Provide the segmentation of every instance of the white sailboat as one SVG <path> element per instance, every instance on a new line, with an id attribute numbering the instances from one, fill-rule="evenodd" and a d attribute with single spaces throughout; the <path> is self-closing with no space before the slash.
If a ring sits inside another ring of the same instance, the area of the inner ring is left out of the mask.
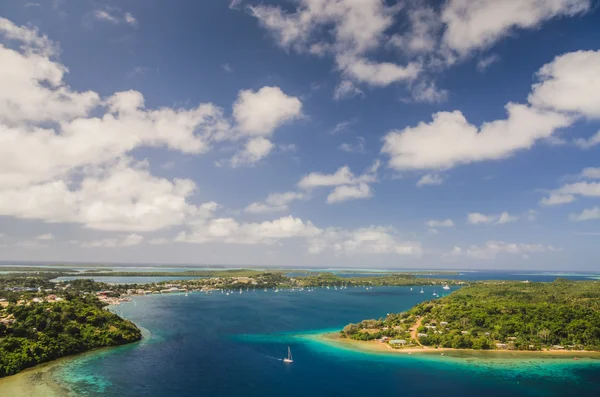
<path id="1" fill-rule="evenodd" d="M 424 291 L 422 287 L 420 293 L 424 293 Z"/>
<path id="2" fill-rule="evenodd" d="M 450 288 L 447 284 L 443 286 L 443 289 L 446 290 L 450 290 Z"/>
<path id="3" fill-rule="evenodd" d="M 284 361 L 282 362 L 288 363 L 292 363 L 293 361 L 293 360 L 290 347 L 288 345 L 288 356 L 282 360 Z"/>

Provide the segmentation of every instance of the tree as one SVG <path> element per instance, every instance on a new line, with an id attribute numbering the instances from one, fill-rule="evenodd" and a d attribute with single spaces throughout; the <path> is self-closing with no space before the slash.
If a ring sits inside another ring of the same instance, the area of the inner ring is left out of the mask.
<path id="1" fill-rule="evenodd" d="M 548 338 L 550 334 L 550 332 L 547 328 L 543 328 L 545 329 L 540 330 L 538 334 L 544 341 L 545 342 L 547 342 Z"/>

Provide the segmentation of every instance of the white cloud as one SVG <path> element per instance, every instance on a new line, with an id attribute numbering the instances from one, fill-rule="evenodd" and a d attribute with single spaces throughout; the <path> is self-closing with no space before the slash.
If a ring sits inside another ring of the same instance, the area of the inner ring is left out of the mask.
<path id="1" fill-rule="evenodd" d="M 36 239 L 39 240 L 52 240 L 54 239 L 54 235 L 51 233 L 45 233 L 47 234 L 42 234 L 37 236 Z"/>
<path id="2" fill-rule="evenodd" d="M 501 214 L 495 215 L 487 215 L 479 213 L 469 213 L 467 217 L 467 222 L 470 224 L 499 224 L 497 225 L 511 223 L 517 221 L 520 217 L 510 215 L 508 212 L 502 212 Z"/>
<path id="3" fill-rule="evenodd" d="M 539 204 L 547 206 L 551 206 L 569 203 L 575 201 L 577 196 L 590 197 L 600 197 L 600 182 L 579 181 L 581 182 L 569 183 L 564 185 L 557 189 L 550 191 L 548 196 L 541 199 Z M 600 168 L 587 167 L 577 177 L 581 179 L 600 179 Z"/>
<path id="4" fill-rule="evenodd" d="M 393 23 L 393 15 L 398 12 L 399 7 L 389 7 L 383 2 L 379 0 L 364 0 L 360 1 L 346 0 L 300 0 L 297 9 L 292 13 L 285 12 L 282 8 L 262 5 L 250 7 L 252 14 L 259 20 L 261 24 L 271 32 L 279 45 L 284 48 L 291 49 L 301 52 L 309 52 L 316 44 L 321 54 L 324 48 L 339 52 L 362 53 L 378 46 L 384 33 Z M 325 35 L 318 35 L 322 30 Z"/>
<path id="5" fill-rule="evenodd" d="M 351 55 L 339 55 L 336 60 L 339 68 L 350 78 L 358 82 L 366 83 L 369 85 L 383 87 L 399 81 L 411 81 L 415 79 L 421 71 L 420 65 L 416 63 L 410 63 L 406 66 L 402 66 L 389 62 L 377 62 L 371 61 L 366 58 L 358 57 Z"/>
<path id="6" fill-rule="evenodd" d="M 118 92 L 104 98 L 92 91 L 76 92 L 63 81 L 68 68 L 55 60 L 57 46 L 34 29 L 19 27 L 0 17 L 0 35 L 7 39 L 21 41 L 21 46 L 17 51 L 0 45 L 0 126 L 0 215 L 54 222 L 79 223 L 90 229 L 125 231 L 151 231 L 182 224 L 206 213 L 203 205 L 193 205 L 188 202 L 196 188 L 195 182 L 187 179 L 168 179 L 156 177 L 149 172 L 149 164 L 131 159 L 131 152 L 141 146 L 162 147 L 190 154 L 203 154 L 214 144 L 224 140 L 239 141 L 239 131 L 234 131 L 221 109 L 208 102 L 189 109 L 163 107 L 156 109 L 146 109 L 143 95 L 136 91 Z M 242 90 L 234 107 L 241 132 L 258 135 L 247 139 L 234 164 L 253 164 L 271 152 L 274 144 L 259 135 L 271 135 L 280 124 L 299 115 L 301 104 L 296 98 L 285 96 L 278 87 L 266 87 L 255 92 Z M 256 114 L 264 116 L 261 120 L 255 120 Z"/>
<path id="7" fill-rule="evenodd" d="M 416 185 L 419 187 L 429 185 L 438 185 L 442 184 L 444 180 L 443 179 L 440 175 L 436 174 L 425 174 L 425 175 L 421 177 L 418 181 Z"/>
<path id="8" fill-rule="evenodd" d="M 466 0 L 449 0 L 442 10 L 441 18 L 446 27 L 443 37 L 443 43 L 447 48 L 460 56 L 464 56 L 475 50 L 487 48 L 518 28 L 525 29 L 535 28 L 547 20 L 562 16 L 572 16 L 590 10 L 590 0 L 554 0 L 550 1 L 530 0 L 480 0 L 476 1 Z"/>
<path id="9" fill-rule="evenodd" d="M 385 31 L 394 24 L 394 15 L 400 10 L 401 6 L 388 6 L 380 0 L 338 0 L 334 1 L 322 0 L 300 0 L 295 12 L 286 12 L 280 7 L 259 5 L 250 8 L 253 14 L 267 30 L 271 32 L 279 45 L 283 48 L 320 56 L 332 53 L 339 69 L 346 78 L 336 90 L 334 97 L 338 99 L 351 97 L 363 92 L 354 86 L 353 82 L 366 83 L 373 86 L 386 86 L 396 82 L 413 80 L 422 70 L 417 63 L 410 63 L 404 66 L 389 62 L 379 62 L 366 58 L 365 54 L 381 45 L 385 37 Z M 418 24 L 420 38 L 415 34 L 415 40 L 410 42 L 408 46 L 423 46 L 424 33 L 420 29 L 422 17 L 417 17 L 414 22 Z"/>
<path id="10" fill-rule="evenodd" d="M 337 100 L 353 98 L 357 96 L 364 96 L 364 92 L 356 87 L 354 83 L 348 80 L 342 80 L 339 85 L 335 88 L 334 95 L 334 99 Z"/>
<path id="11" fill-rule="evenodd" d="M 570 215 L 570 219 L 574 221 L 582 221 L 600 219 L 600 207 L 592 207 L 594 208 L 584 209 L 581 213 L 577 214 L 572 214 Z"/>
<path id="12" fill-rule="evenodd" d="M 277 193 L 269 194 L 263 202 L 254 202 L 245 208 L 245 212 L 260 214 L 261 213 L 265 213 L 287 211 L 291 202 L 298 200 L 302 200 L 308 198 L 305 193 L 289 191 L 291 192 Z"/>
<path id="13" fill-rule="evenodd" d="M 327 197 L 327 203 L 330 204 L 349 200 L 371 198 L 373 194 L 370 187 L 365 183 L 361 183 L 357 185 L 347 185 L 337 186 Z"/>
<path id="14" fill-rule="evenodd" d="M 599 144 L 600 144 L 600 132 L 599 130 L 596 134 L 591 137 L 587 139 L 579 138 L 574 141 L 574 143 L 578 146 L 583 149 L 588 149 Z"/>
<path id="15" fill-rule="evenodd" d="M 327 203 L 331 204 L 352 199 L 363 199 L 372 197 L 373 193 L 369 185 L 371 183 L 377 182 L 377 172 L 380 165 L 380 161 L 375 161 L 361 176 L 355 176 L 347 165 L 340 168 L 333 174 L 325 174 L 314 172 L 307 175 L 300 180 L 297 185 L 300 189 L 309 190 L 321 187 L 336 187 L 330 193 L 327 198 Z"/>
<path id="16" fill-rule="evenodd" d="M 431 228 L 447 228 L 454 227 L 454 222 L 450 219 L 446 219 L 444 220 L 430 220 L 426 222 L 426 225 Z"/>
<path id="17" fill-rule="evenodd" d="M 422 103 L 438 103 L 446 101 L 448 97 L 448 91 L 443 89 L 438 88 L 435 82 L 429 82 L 421 81 L 411 86 L 411 92 L 412 98 L 415 102 Z"/>
<path id="18" fill-rule="evenodd" d="M 482 73 L 490 67 L 491 65 L 500 61 L 500 57 L 496 54 L 492 54 L 490 55 L 480 59 L 477 63 L 477 70 Z"/>
<path id="19" fill-rule="evenodd" d="M 93 11 L 93 17 L 97 20 L 102 22 L 106 22 L 117 25 L 118 24 L 127 24 L 131 26 L 138 26 L 138 21 L 132 14 L 128 12 L 123 12 L 117 8 L 112 7 L 109 9 L 97 9 Z"/>
<path id="20" fill-rule="evenodd" d="M 242 4 L 243 0 L 230 0 L 229 8 L 231 9 L 235 9 L 239 7 Z"/>
<path id="21" fill-rule="evenodd" d="M 346 230 L 334 228 L 330 228 L 325 230 L 316 237 L 309 240 L 309 252 L 313 254 L 318 254 L 331 249 L 336 255 L 373 254 L 389 254 L 402 255 L 421 256 L 423 251 L 420 243 L 411 241 L 405 241 L 400 238 L 397 231 L 390 227 L 373 226 L 366 228 L 362 228 L 354 230 Z"/>
<path id="22" fill-rule="evenodd" d="M 107 167 L 99 169 L 92 174 L 85 176 L 78 186 L 71 186 L 70 180 L 60 180 L 22 187 L 3 189 L 0 195 L 0 214 L 27 219 L 38 219 L 53 223 L 58 222 L 71 222 L 80 223 L 91 229 L 125 231 L 151 231 L 182 224 L 189 217 L 205 214 L 203 208 L 188 204 L 187 199 L 194 191 L 196 187 L 195 183 L 188 179 L 176 179 L 172 182 L 166 179 L 152 176 L 143 165 L 136 165 L 123 161 Z"/>
<path id="23" fill-rule="evenodd" d="M 348 166 L 343 166 L 334 173 L 332 174 L 324 174 L 316 172 L 311 173 L 302 178 L 298 183 L 298 187 L 305 189 L 310 189 L 320 187 L 327 187 L 345 185 L 356 185 L 362 183 L 368 183 L 375 182 L 377 179 L 374 173 L 376 170 L 372 172 L 368 172 L 362 175 L 357 177 L 353 174 Z"/>
<path id="24" fill-rule="evenodd" d="M 301 238 L 311 237 L 318 234 L 322 231 L 315 227 L 310 221 L 305 223 L 301 219 L 288 216 L 271 221 L 267 221 L 260 223 L 240 223 L 232 218 L 217 218 L 197 223 L 190 233 L 182 232 L 177 236 L 176 240 L 182 242 L 204 243 L 209 242 L 218 242 L 236 244 L 273 244 L 277 241 L 282 239 Z"/>
<path id="25" fill-rule="evenodd" d="M 557 193 L 552 193 L 547 197 L 542 198 L 539 204 L 546 206 L 552 206 L 569 203 L 575 201 L 575 196 L 571 194 L 567 194 L 561 193 L 555 192 Z"/>
<path id="26" fill-rule="evenodd" d="M 233 107 L 233 115 L 238 125 L 238 129 L 244 134 L 252 136 L 270 136 L 276 128 L 285 123 L 298 118 L 302 116 L 302 102 L 297 98 L 286 95 L 279 87 L 272 87 L 266 86 L 255 92 L 250 90 L 243 90 L 238 94 L 238 98 Z"/>
<path id="27" fill-rule="evenodd" d="M 355 118 L 353 118 L 353 119 L 337 123 L 334 127 L 329 133 L 334 134 L 346 131 L 353 125 L 357 123 L 359 121 Z"/>
<path id="28" fill-rule="evenodd" d="M 590 118 L 600 118 L 600 77 L 598 71 L 600 67 L 600 50 L 598 51 L 577 51 L 558 56 L 551 62 L 543 66 L 536 75 L 541 81 L 533 86 L 533 90 L 529 97 L 529 102 L 535 106 L 553 109 L 558 111 L 575 113 Z"/>
<path id="29" fill-rule="evenodd" d="M 583 170 L 580 174 L 581 178 L 593 179 L 600 179 L 600 167 L 595 168 L 593 167 L 588 167 Z"/>
<path id="30" fill-rule="evenodd" d="M 416 8 L 408 12 L 410 31 L 402 35 L 398 34 L 394 35 L 389 39 L 389 44 L 398 48 L 406 53 L 429 53 L 436 49 L 437 45 L 439 32 L 442 26 L 438 15 L 432 8 Z"/>
<path id="31" fill-rule="evenodd" d="M 345 152 L 350 153 L 364 153 L 365 151 L 364 142 L 364 138 L 359 136 L 358 138 L 357 136 L 357 142 L 354 144 L 346 142 L 341 144 L 340 143 L 339 149 Z"/>
<path id="32" fill-rule="evenodd" d="M 519 219 L 519 217 L 510 215 L 508 212 L 505 212 L 501 213 L 496 223 L 499 224 L 505 224 L 515 222 Z"/>
<path id="33" fill-rule="evenodd" d="M 247 141 L 243 149 L 237 152 L 229 162 L 233 168 L 245 165 L 253 165 L 268 156 L 274 148 L 273 143 L 267 139 L 259 136 L 251 139 Z"/>
<path id="34" fill-rule="evenodd" d="M 448 257 L 466 256 L 479 259 L 495 259 L 498 255 L 505 254 L 519 255 L 524 256 L 532 253 L 555 252 L 560 251 L 560 250 L 550 245 L 513 243 L 508 243 L 501 241 L 489 241 L 482 246 L 472 245 L 466 249 L 456 246 L 451 251 L 443 256 Z"/>
<path id="35" fill-rule="evenodd" d="M 508 119 L 484 123 L 479 128 L 469 123 L 460 111 L 434 113 L 432 123 L 421 123 L 416 126 L 392 131 L 385 136 L 382 151 L 390 156 L 389 166 L 397 170 L 416 169 L 447 169 L 458 165 L 487 160 L 507 158 L 516 151 L 530 148 L 537 140 L 550 136 L 556 129 L 570 125 L 571 121 L 569 117 L 555 112 L 541 110 L 520 104 L 509 103 L 506 107 L 508 114 Z"/>
<path id="36" fill-rule="evenodd" d="M 224 63 L 222 66 L 223 70 L 229 73 L 232 73 L 233 71 L 233 70 L 232 66 L 228 63 Z"/>
<path id="37" fill-rule="evenodd" d="M 109 238 L 96 240 L 86 241 L 81 242 L 81 246 L 85 248 L 109 248 L 130 247 L 138 245 L 142 243 L 145 237 L 137 234 L 131 234 L 120 238 Z"/>

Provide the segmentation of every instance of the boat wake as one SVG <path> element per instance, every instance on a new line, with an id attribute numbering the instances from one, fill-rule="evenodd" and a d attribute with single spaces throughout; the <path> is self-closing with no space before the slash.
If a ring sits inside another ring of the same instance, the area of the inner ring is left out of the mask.
<path id="1" fill-rule="evenodd" d="M 267 358 L 272 359 L 279 361 L 281 361 L 284 359 L 268 355 L 262 355 Z"/>

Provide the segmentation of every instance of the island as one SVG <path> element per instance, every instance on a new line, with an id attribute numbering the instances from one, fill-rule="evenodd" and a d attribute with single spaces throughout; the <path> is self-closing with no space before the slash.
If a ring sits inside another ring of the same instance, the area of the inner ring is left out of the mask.
<path id="1" fill-rule="evenodd" d="M 356 324 L 347 324 L 340 333 L 340 338 L 363 341 L 376 341 L 394 350 L 463 349 L 521 351 L 600 351 L 600 281 L 571 281 L 560 278 L 551 283 L 494 281 L 478 282 L 455 291 L 445 297 L 420 303 L 408 311 L 388 315 L 384 318 L 376 320 L 364 320 Z"/>
<path id="2" fill-rule="evenodd" d="M 26 368 L 62 357 L 102 347 L 116 346 L 141 340 L 141 332 L 134 324 L 105 309 L 110 305 L 118 305 L 136 295 L 202 292 L 238 293 L 250 289 L 270 289 L 276 292 L 280 289 L 303 290 L 317 288 L 329 288 L 334 289 L 357 288 L 369 289 L 376 286 L 394 286 L 467 285 L 465 281 L 445 280 L 420 277 L 416 274 L 406 273 L 391 273 L 362 276 L 343 277 L 330 273 L 303 271 L 300 276 L 291 277 L 283 270 L 228 269 L 218 270 L 202 270 L 186 272 L 151 272 L 147 275 L 189 276 L 198 278 L 186 280 L 175 280 L 144 284 L 112 284 L 93 281 L 91 277 L 107 274 L 104 272 L 77 272 L 69 268 L 35 267 L 16 267 L 3 267 L 7 273 L 0 273 L 0 377 L 15 374 Z M 61 281 L 57 278 L 83 274 L 87 278 Z M 125 277 L 142 273 L 131 273 L 117 273 Z"/>
<path id="3" fill-rule="evenodd" d="M 95 295 L 64 289 L 47 291 L 41 288 L 31 291 L 27 291 L 30 287 L 13 287 L 9 292 L 5 287 L 0 296 L 9 296 L 10 301 L 5 298 L 0 298 L 0 377 L 16 374 L 24 369 L 62 357 L 102 347 L 122 345 L 140 340 L 142 336 L 140 330 L 131 322 L 103 309 L 106 304 L 100 301 Z M 15 288 L 21 288 L 17 302 L 13 298 L 16 293 Z M 23 279 L 22 283 L 31 283 L 32 279 Z"/>

